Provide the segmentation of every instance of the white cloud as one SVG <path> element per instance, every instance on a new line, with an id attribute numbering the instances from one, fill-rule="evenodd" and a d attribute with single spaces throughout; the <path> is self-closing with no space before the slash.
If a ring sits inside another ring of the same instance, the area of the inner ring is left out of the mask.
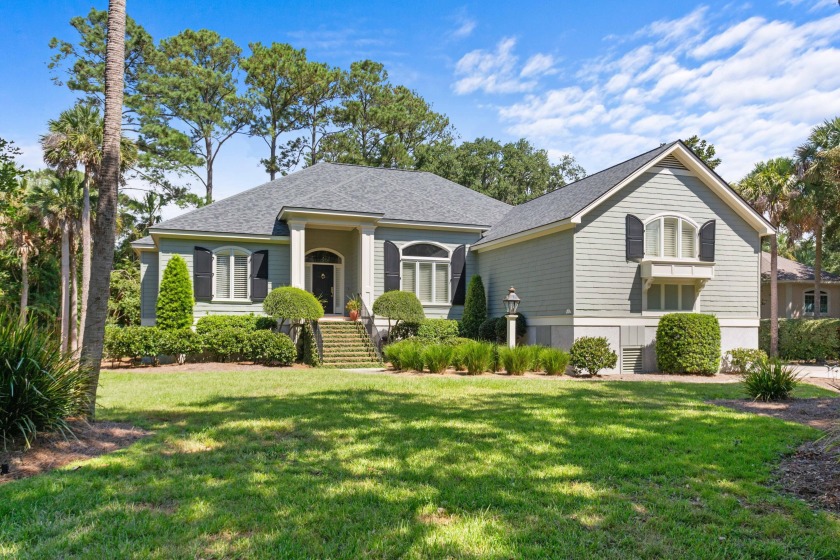
<path id="1" fill-rule="evenodd" d="M 476 49 L 466 54 L 456 63 L 455 72 L 457 79 L 452 87 L 457 94 L 467 94 L 480 90 L 486 93 L 507 93 L 526 92 L 531 90 L 538 84 L 535 78 L 553 72 L 554 58 L 550 55 L 539 53 L 531 56 L 523 67 L 518 72 L 519 58 L 513 53 L 517 40 L 512 37 L 506 37 L 499 42 L 494 51 Z"/>
<path id="2" fill-rule="evenodd" d="M 520 73 L 520 77 L 531 77 L 554 72 L 553 67 L 555 62 L 553 56 L 546 54 L 538 53 L 529 58 Z"/>
<path id="3" fill-rule="evenodd" d="M 465 38 L 472 34 L 477 25 L 477 23 L 474 19 L 464 17 L 460 18 L 459 26 L 452 32 L 451 37 L 457 39 Z"/>

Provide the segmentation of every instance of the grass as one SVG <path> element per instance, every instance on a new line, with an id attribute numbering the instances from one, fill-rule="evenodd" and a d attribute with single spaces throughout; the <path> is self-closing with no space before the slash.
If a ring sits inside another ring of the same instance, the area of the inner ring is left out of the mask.
<path id="1" fill-rule="evenodd" d="M 683 558 L 840 558 L 840 520 L 813 510 L 768 485 L 781 455 L 818 432 L 806 427 L 710 406 L 705 399 L 741 397 L 739 386 L 665 383 L 587 383 L 549 380 L 442 378 L 350 374 L 327 370 L 266 370 L 258 372 L 187 374 L 132 372 L 103 374 L 101 419 L 132 422 L 156 433 L 127 449 L 42 476 L 0 486 L 0 556 L 19 558 L 510 558 L 514 557 Z M 826 395 L 812 386 L 801 386 L 797 396 Z"/>

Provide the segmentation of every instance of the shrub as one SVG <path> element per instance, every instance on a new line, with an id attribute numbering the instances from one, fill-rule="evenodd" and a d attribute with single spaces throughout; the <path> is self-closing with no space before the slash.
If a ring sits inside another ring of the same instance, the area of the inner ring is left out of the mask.
<path id="1" fill-rule="evenodd" d="M 274 289 L 268 294 L 263 303 L 263 309 L 270 316 L 280 321 L 281 328 L 287 320 L 292 323 L 297 323 L 301 321 L 314 321 L 320 319 L 324 314 L 323 306 L 314 295 L 302 289 L 289 286 L 285 286 Z"/>
<path id="2" fill-rule="evenodd" d="M 743 378 L 744 387 L 748 395 L 756 400 L 769 401 L 784 400 L 788 398 L 799 382 L 799 378 L 795 371 L 778 360 L 770 360 L 763 363 L 745 374 Z"/>
<path id="3" fill-rule="evenodd" d="M 383 352 L 385 360 L 391 363 L 395 370 L 403 370 L 402 355 L 403 349 L 409 344 L 414 344 L 414 341 L 403 340 L 405 341 L 394 342 L 387 345 L 383 348 Z"/>
<path id="4" fill-rule="evenodd" d="M 103 346 L 103 356 L 112 362 L 119 361 L 126 356 L 124 349 L 125 345 L 122 339 L 124 328 L 114 325 L 106 325 Z"/>
<path id="5" fill-rule="evenodd" d="M 256 363 L 271 364 L 277 364 L 283 366 L 288 366 L 293 362 L 297 354 L 296 349 L 294 344 L 288 336 L 282 333 L 277 333 L 267 330 L 258 330 L 253 332 L 247 333 L 246 341 L 244 350 L 247 357 Z"/>
<path id="6" fill-rule="evenodd" d="M 156 327 L 123 327 L 119 335 L 119 339 L 121 346 L 122 356 L 130 358 L 134 361 L 139 361 L 145 357 L 151 358 L 153 364 L 157 364 L 157 357 L 161 352 L 161 346 L 164 336 L 160 330 Z"/>
<path id="7" fill-rule="evenodd" d="M 597 375 L 603 369 L 615 368 L 617 361 L 617 353 L 610 348 L 608 340 L 604 337 L 594 337 L 587 336 L 576 339 L 571 348 L 570 353 L 570 362 L 578 373 L 585 372 L 591 375 Z"/>
<path id="8" fill-rule="evenodd" d="M 442 342 L 457 338 L 459 334 L 459 326 L 458 321 L 446 319 L 425 319 L 419 323 L 417 334 L 418 337 L 425 340 L 437 342 Z"/>
<path id="9" fill-rule="evenodd" d="M 473 275 L 469 283 L 466 295 L 464 309 L 462 319 L 460 325 L 462 336 L 467 338 L 476 339 L 480 336 L 479 331 L 480 327 L 487 319 L 487 306 L 486 295 L 482 279 L 479 275 Z"/>
<path id="10" fill-rule="evenodd" d="M 160 339 L 158 347 L 161 354 L 175 356 L 179 364 L 183 364 L 187 356 L 201 353 L 204 349 L 204 338 L 200 335 L 189 328 L 169 331 L 159 331 Z"/>
<path id="11" fill-rule="evenodd" d="M 759 367 L 769 359 L 767 355 L 762 349 L 740 348 L 736 348 L 726 352 L 725 361 L 727 365 L 727 371 L 735 373 L 745 373 Z"/>
<path id="12" fill-rule="evenodd" d="M 420 372 L 424 370 L 425 363 L 424 358 L 424 347 L 415 341 L 412 341 L 403 348 L 401 357 L 403 368 L 413 370 Z"/>
<path id="13" fill-rule="evenodd" d="M 489 318 L 482 322 L 478 331 L 478 339 L 482 341 L 497 342 L 496 335 L 497 318 Z"/>
<path id="14" fill-rule="evenodd" d="M 180 255 L 175 254 L 170 259 L 164 271 L 160 284 L 156 307 L 156 326 L 163 330 L 176 330 L 191 327 L 193 323 L 193 313 L 194 301 L 192 285 L 186 263 Z"/>
<path id="15" fill-rule="evenodd" d="M 503 316 L 501 317 L 488 319 L 479 327 L 479 339 L 482 340 L 499 344 L 503 344 L 507 342 L 507 318 Z M 518 314 L 516 322 L 516 338 L 519 339 L 527 333 L 527 321 L 522 314 Z"/>
<path id="16" fill-rule="evenodd" d="M 420 323 L 405 322 L 401 322 L 390 331 L 389 339 L 393 341 L 397 341 L 417 337 L 420 326 Z"/>
<path id="17" fill-rule="evenodd" d="M 138 266 L 130 266 L 126 268 L 119 268 L 112 271 L 110 277 L 110 295 L 108 303 L 108 324 L 123 326 L 135 326 L 140 325 L 140 271 Z"/>
<path id="18" fill-rule="evenodd" d="M 268 329 L 274 328 L 277 324 L 276 320 L 270 317 L 260 315 L 249 314 L 245 315 L 207 315 L 199 318 L 196 324 L 196 333 L 203 335 L 215 330 L 230 328 L 243 329 L 249 331 Z"/>
<path id="19" fill-rule="evenodd" d="M 32 321 L 21 327 L 16 318 L 0 314 L 0 419 L 0 440 L 4 449 L 16 441 L 23 441 L 27 449 L 40 431 L 55 431 L 73 434 L 65 420 L 70 417 L 82 415 L 87 412 L 89 404 L 90 375 L 86 368 L 81 368 L 76 360 L 69 354 L 62 354 L 58 341 L 38 329 Z"/>
<path id="20" fill-rule="evenodd" d="M 545 347 L 538 345 L 523 345 L 522 348 L 525 348 L 528 355 L 528 361 L 527 370 L 533 372 L 538 372 L 542 370 L 541 357 L 542 351 Z"/>
<path id="21" fill-rule="evenodd" d="M 656 348 L 658 367 L 662 372 L 669 373 L 713 374 L 719 371 L 721 352 L 720 346 L 721 342 L 720 327 L 717 318 L 712 315 L 693 313 L 674 313 L 661 316 L 656 335 Z"/>
<path id="22" fill-rule="evenodd" d="M 452 346 L 453 350 L 450 360 L 450 365 L 457 371 L 461 371 L 465 369 L 463 358 L 463 351 L 467 343 L 468 344 L 474 342 L 470 339 L 462 339 L 468 342 L 463 342 Z"/>
<path id="23" fill-rule="evenodd" d="M 301 363 L 315 367 L 320 366 L 320 359 L 314 334 L 311 322 L 309 321 L 304 321 L 301 333 L 301 346 L 300 359 Z"/>
<path id="24" fill-rule="evenodd" d="M 396 290 L 383 293 L 374 302 L 372 310 L 374 314 L 388 319 L 388 327 L 389 339 L 393 322 L 395 329 L 401 322 L 410 323 L 420 323 L 425 317 L 422 305 L 417 297 L 414 293 Z"/>
<path id="25" fill-rule="evenodd" d="M 561 350 L 553 348 L 543 348 L 540 352 L 540 363 L 547 375 L 561 375 L 565 372 L 570 360 L 570 355 L 567 353 Z"/>
<path id="26" fill-rule="evenodd" d="M 526 346 L 518 346 L 513 348 L 502 348 L 499 352 L 501 362 L 506 372 L 511 375 L 522 375 L 529 370 L 533 359 L 532 351 Z"/>
<path id="27" fill-rule="evenodd" d="M 470 375 L 477 375 L 489 371 L 493 367 L 494 355 L 494 345 L 484 342 L 476 341 L 463 345 L 460 350 L 460 362 Z"/>
<path id="28" fill-rule="evenodd" d="M 779 319 L 779 355 L 783 360 L 820 361 L 840 358 L 840 319 Z M 759 345 L 764 351 L 769 353 L 769 320 L 762 320 L 759 333 Z"/>
<path id="29" fill-rule="evenodd" d="M 222 328 L 207 333 L 203 335 L 205 346 L 208 350 L 212 352 L 216 361 L 224 362 L 237 361 L 243 358 L 247 354 L 249 346 L 249 337 L 254 334 L 254 331 L 248 331 L 244 329 L 234 328 Z"/>
<path id="30" fill-rule="evenodd" d="M 433 344 L 427 346 L 423 351 L 423 359 L 426 366 L 431 373 L 441 373 L 445 372 L 451 361 L 453 350 L 451 346 L 444 344 Z"/>

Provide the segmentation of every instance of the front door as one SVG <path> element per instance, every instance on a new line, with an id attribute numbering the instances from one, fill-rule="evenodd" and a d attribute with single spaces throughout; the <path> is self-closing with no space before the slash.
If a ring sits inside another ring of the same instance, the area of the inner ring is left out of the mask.
<path id="1" fill-rule="evenodd" d="M 325 313 L 330 314 L 334 313 L 334 274 L 335 268 L 331 265 L 326 265 L 312 264 L 312 292 L 323 304 Z"/>

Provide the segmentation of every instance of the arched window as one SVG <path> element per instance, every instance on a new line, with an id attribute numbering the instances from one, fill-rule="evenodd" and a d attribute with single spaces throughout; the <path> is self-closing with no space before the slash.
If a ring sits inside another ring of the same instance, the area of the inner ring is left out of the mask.
<path id="1" fill-rule="evenodd" d="M 250 253 L 243 249 L 235 247 L 224 247 L 214 251 L 214 273 L 215 285 L 213 300 L 248 300 L 250 296 Z"/>
<path id="2" fill-rule="evenodd" d="M 811 289 L 804 292 L 804 313 L 813 315 L 815 307 L 815 290 Z M 821 290 L 820 293 L 820 315 L 828 315 L 828 293 Z"/>
<path id="3" fill-rule="evenodd" d="M 332 264 L 342 264 L 342 258 L 337 254 L 331 251 L 325 250 L 316 250 L 309 253 L 305 256 L 305 262 L 311 263 Z"/>
<path id="4" fill-rule="evenodd" d="M 450 300 L 450 251 L 445 247 L 430 243 L 417 243 L 402 248 L 401 271 L 401 290 L 415 293 L 420 301 L 425 304 L 448 304 Z"/>
<path id="5" fill-rule="evenodd" d="M 674 258 L 697 259 L 697 229 L 695 225 L 686 219 L 678 216 L 658 216 L 648 221 L 645 227 L 645 258 Z"/>

